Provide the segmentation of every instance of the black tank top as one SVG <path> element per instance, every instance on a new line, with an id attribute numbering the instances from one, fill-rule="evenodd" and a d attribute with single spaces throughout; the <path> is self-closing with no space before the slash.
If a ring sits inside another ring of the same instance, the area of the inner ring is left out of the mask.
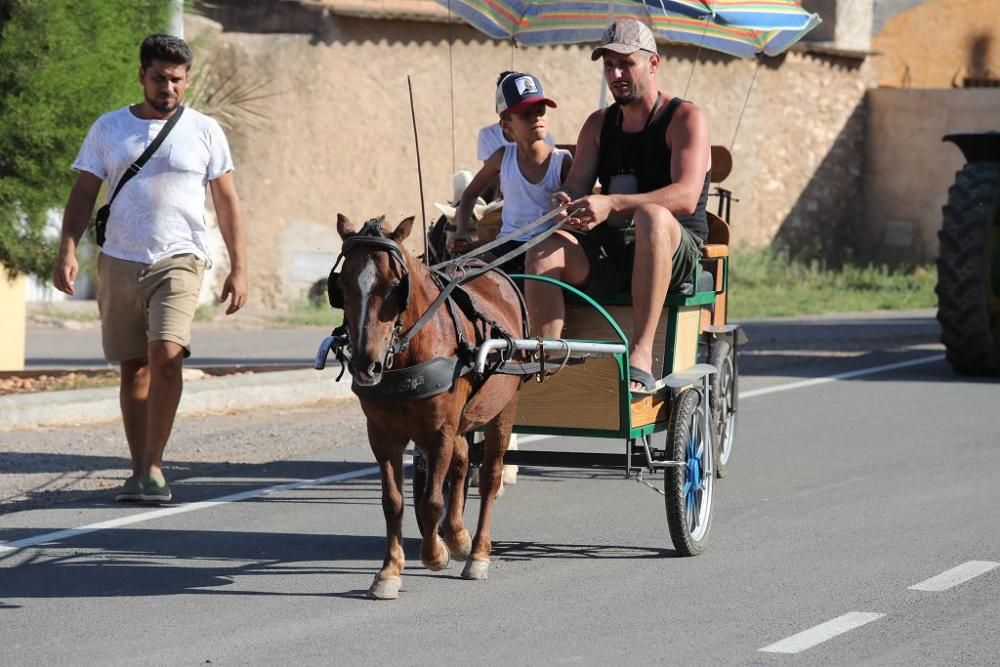
<path id="1" fill-rule="evenodd" d="M 605 195 L 611 177 L 617 174 L 635 173 L 639 193 L 650 192 L 672 183 L 670 172 L 671 152 L 666 142 L 666 131 L 676 110 L 685 101 L 680 98 L 672 98 L 662 115 L 639 132 L 627 133 L 621 129 L 621 107 L 616 103 L 608 108 L 603 121 L 600 139 L 598 169 L 598 177 Z M 703 241 L 708 237 L 706 208 L 710 183 L 710 173 L 706 173 L 703 188 L 694 214 L 677 217 L 679 222 Z"/>

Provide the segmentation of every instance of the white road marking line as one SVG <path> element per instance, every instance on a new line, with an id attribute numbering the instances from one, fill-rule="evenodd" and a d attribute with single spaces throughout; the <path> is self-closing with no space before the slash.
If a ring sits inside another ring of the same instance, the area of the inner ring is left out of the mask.
<path id="1" fill-rule="evenodd" d="M 68 538 L 79 535 L 157 519 L 257 497 L 272 493 L 377 474 L 378 468 L 372 467 L 357 471 L 311 480 L 306 480 L 239 493 L 210 500 L 161 509 L 70 529 L 48 533 L 7 543 L 0 542 L 0 555 L 5 555 L 24 548 Z M 858 370 L 810 380 L 743 392 L 738 395 L 741 399 L 790 390 L 911 366 L 935 362 L 944 359 L 944 354 Z M 550 435 L 527 435 L 518 437 L 525 443 L 556 437 Z M 407 459 L 406 464 L 410 464 L 413 459 Z"/>
<path id="2" fill-rule="evenodd" d="M 533 434 L 518 434 L 518 443 L 521 444 L 529 443 L 553 438 L 558 437 L 553 435 Z"/>
<path id="3" fill-rule="evenodd" d="M 1000 563 L 987 561 L 969 561 L 907 588 L 911 590 L 915 590 L 935 592 L 941 592 L 999 567 Z"/>
<path id="4" fill-rule="evenodd" d="M 760 649 L 761 652 L 794 654 L 811 648 L 828 640 L 883 617 L 884 613 L 858 612 L 850 612 L 839 617 L 818 625 Z"/>
<path id="5" fill-rule="evenodd" d="M 21 549 L 70 538 L 89 533 L 116 528 L 200 510 L 290 490 L 336 482 L 340 482 L 378 474 L 380 468 L 376 466 L 314 479 L 304 480 L 232 494 L 209 500 L 168 507 L 74 528 L 47 533 L 28 538 L 0 544 L 0 555 L 7 555 Z M 411 465 L 412 459 L 408 457 L 404 460 L 404 465 Z"/>
<path id="6" fill-rule="evenodd" d="M 774 386 L 739 393 L 739 399 L 750 398 L 768 394 L 799 389 L 846 379 L 879 373 L 896 369 L 937 362 L 945 359 L 943 354 L 928 356 L 901 362 L 856 370 L 813 379 Z"/>

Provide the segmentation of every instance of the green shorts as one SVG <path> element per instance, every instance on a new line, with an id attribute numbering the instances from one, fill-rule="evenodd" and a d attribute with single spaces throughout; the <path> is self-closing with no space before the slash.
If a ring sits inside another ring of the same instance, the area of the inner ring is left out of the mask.
<path id="1" fill-rule="evenodd" d="M 610 229 L 602 225 L 588 234 L 574 234 L 578 239 L 589 261 L 590 271 L 587 282 L 583 289 L 587 294 L 601 296 L 626 290 L 630 287 L 634 261 L 634 232 L 630 229 Z M 700 264 L 702 240 L 685 227 L 681 225 L 681 238 L 672 260 L 670 292 L 683 283 L 692 281 Z"/>

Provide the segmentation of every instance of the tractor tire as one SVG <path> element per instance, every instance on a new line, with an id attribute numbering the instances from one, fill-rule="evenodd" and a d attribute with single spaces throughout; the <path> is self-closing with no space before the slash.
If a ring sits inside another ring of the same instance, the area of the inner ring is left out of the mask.
<path id="1" fill-rule="evenodd" d="M 945 347 L 947 359 L 958 373 L 970 375 L 985 375 L 1000 374 L 1000 162 L 971 162 L 958 172 L 943 211 L 943 225 L 939 233 L 940 247 L 937 263 L 938 320 L 941 326 L 941 340 Z"/>

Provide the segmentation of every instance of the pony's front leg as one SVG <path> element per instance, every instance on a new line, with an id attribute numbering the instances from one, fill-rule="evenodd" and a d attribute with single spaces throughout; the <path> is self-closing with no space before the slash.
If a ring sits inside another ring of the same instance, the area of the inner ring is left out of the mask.
<path id="1" fill-rule="evenodd" d="M 423 451 L 427 465 L 427 479 L 423 495 L 417 509 L 420 516 L 423 534 L 420 551 L 422 564 L 433 572 L 446 568 L 450 560 L 448 547 L 438 534 L 438 528 L 444 509 L 444 500 L 443 487 L 445 479 L 448 475 L 454 448 L 455 433 L 443 432 L 433 434 L 426 440 L 415 443 Z"/>
<path id="2" fill-rule="evenodd" d="M 503 457 L 511 434 L 517 406 L 516 396 L 486 427 L 484 460 L 480 469 L 479 484 L 481 500 L 479 519 L 470 555 L 467 560 L 461 576 L 467 579 L 487 579 L 492 547 L 490 528 L 493 504 L 498 494 L 502 479 Z"/>
<path id="3" fill-rule="evenodd" d="M 451 491 L 446 517 L 443 526 L 444 539 L 452 558 L 457 560 L 466 561 L 471 551 L 472 537 L 465 527 L 463 518 L 466 490 L 466 478 L 468 474 L 469 462 L 469 444 L 464 435 L 456 435 L 454 439 L 454 445 L 449 476 Z"/>
<path id="4" fill-rule="evenodd" d="M 386 550 L 382 568 L 377 574 L 368 592 L 369 597 L 375 599 L 397 599 L 401 584 L 401 577 L 405 562 L 403 544 L 402 525 L 404 506 L 402 486 L 403 482 L 403 452 L 405 444 L 376 445 L 373 438 L 372 448 L 380 469 L 382 492 L 382 505 L 387 529 Z"/>

